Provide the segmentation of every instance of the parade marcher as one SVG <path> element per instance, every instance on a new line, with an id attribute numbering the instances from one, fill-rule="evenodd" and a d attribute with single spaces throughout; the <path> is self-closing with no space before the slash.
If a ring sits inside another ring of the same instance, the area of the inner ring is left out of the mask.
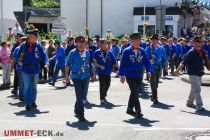
<path id="1" fill-rule="evenodd" d="M 168 39 L 168 43 L 170 50 L 170 65 L 171 71 L 171 75 L 173 75 L 174 71 L 175 64 L 174 60 L 176 55 L 175 48 L 175 46 L 173 44 L 173 39 L 171 38 Z"/>
<path id="2" fill-rule="evenodd" d="M 171 53 L 169 45 L 167 43 L 167 39 L 165 37 L 161 37 L 161 44 L 165 51 L 168 62 L 170 59 L 170 57 Z M 164 77 L 168 75 L 168 67 L 167 69 L 163 69 L 163 75 Z"/>
<path id="3" fill-rule="evenodd" d="M 44 79 L 46 82 L 47 78 L 47 71 L 45 67 L 44 68 L 45 64 L 44 60 L 40 60 L 40 67 L 39 80 L 40 80 Z M 41 43 L 42 46 L 44 51 L 47 53 L 47 51 L 46 47 L 47 43 L 45 40 L 42 40 Z"/>
<path id="4" fill-rule="evenodd" d="M 24 94 L 23 88 L 24 90 L 24 86 L 22 74 L 22 69 L 21 71 L 22 67 L 18 64 L 17 55 L 19 51 L 20 47 L 19 45 L 14 51 L 14 52 L 13 56 L 15 60 L 14 63 L 15 63 L 14 68 L 17 74 L 17 83 L 13 83 L 18 85 L 14 85 L 14 91 L 15 89 L 17 90 L 18 88 L 18 92 L 17 92 L 16 90 L 16 94 L 19 93 L 18 94 L 19 101 L 22 101 L 20 102 L 24 101 L 24 96 L 23 92 Z M 25 42 L 27 38 L 26 37 L 22 37 L 21 40 L 21 42 Z"/>
<path id="5" fill-rule="evenodd" d="M 68 56 L 71 51 L 72 50 L 76 48 L 75 43 L 74 45 L 75 41 L 74 43 L 74 38 L 73 37 L 69 37 L 66 39 L 67 43 L 67 47 L 65 49 L 65 54 L 67 58 Z"/>
<path id="6" fill-rule="evenodd" d="M 208 56 L 209 61 L 210 59 L 210 38 L 209 40 L 208 38 L 207 43 L 204 47 L 204 49 L 206 52 Z"/>
<path id="7" fill-rule="evenodd" d="M 143 48 L 145 51 L 147 47 L 147 46 L 146 42 L 142 39 L 141 38 L 140 47 Z"/>
<path id="8" fill-rule="evenodd" d="M 174 63 L 176 68 L 177 69 L 181 61 L 182 56 L 183 54 L 183 50 L 180 44 L 179 42 L 178 44 L 178 38 L 176 37 L 173 38 L 173 43 L 175 44 L 173 44 L 175 47 L 175 51 L 176 55 L 174 59 Z"/>
<path id="9" fill-rule="evenodd" d="M 183 50 L 183 54 L 181 60 L 183 61 L 184 58 L 187 53 L 191 48 L 187 43 L 185 39 L 183 39 L 180 44 L 181 44 Z M 185 72 L 186 72 L 186 67 L 184 67 L 182 71 Z"/>
<path id="10" fill-rule="evenodd" d="M 120 56 L 122 56 L 123 51 L 130 46 L 127 39 L 124 37 L 121 39 L 122 46 L 121 47 Z"/>
<path id="11" fill-rule="evenodd" d="M 142 76 L 144 71 L 144 67 L 146 67 L 146 69 L 148 77 L 152 76 L 151 75 L 152 69 L 151 64 L 145 52 L 142 48 L 139 47 L 140 41 L 140 35 L 139 33 L 135 33 L 130 36 L 130 37 L 132 44 L 133 45 L 129 47 L 124 50 L 120 64 L 119 73 L 121 83 L 124 83 L 125 81 L 126 80 L 131 91 L 128 103 L 127 114 L 131 115 L 137 118 L 142 118 L 143 114 L 141 113 L 141 109 L 139 99 L 138 100 L 139 92 L 139 85 L 143 84 L 142 83 L 143 78 Z M 135 112 L 134 113 L 133 108 L 135 108 Z"/>
<path id="12" fill-rule="evenodd" d="M 202 48 L 202 38 L 198 36 L 196 36 L 193 40 L 194 44 L 194 48 L 189 51 L 184 58 L 184 59 L 180 65 L 175 72 L 174 75 L 179 75 L 179 71 L 185 66 L 188 66 L 187 72 L 189 76 L 189 78 L 191 85 L 190 95 L 189 96 L 186 105 L 187 107 L 191 107 L 197 109 L 198 111 L 202 111 L 206 109 L 203 108 L 203 104 L 201 96 L 201 83 L 202 77 L 204 74 L 204 70 L 203 61 L 204 61 L 206 65 L 208 70 L 210 70 L 210 63 L 205 52 Z M 196 105 L 194 105 L 194 100 L 196 101 Z"/>
<path id="13" fill-rule="evenodd" d="M 2 47 L 0 49 L 0 63 L 2 64 L 3 72 L 3 84 L 1 86 L 2 88 L 9 89 L 10 87 L 10 68 L 11 66 L 10 53 L 9 45 L 7 41 L 3 41 L 1 44 Z"/>
<path id="14" fill-rule="evenodd" d="M 120 59 L 120 46 L 119 48 L 118 43 L 119 39 L 117 38 L 112 38 L 112 46 L 110 51 L 112 52 L 117 61 L 117 64 Z M 115 78 L 116 78 L 120 77 L 118 75 L 118 71 L 117 73 L 118 69 L 119 68 L 114 67 L 114 71 L 116 72 Z"/>
<path id="15" fill-rule="evenodd" d="M 26 106 L 26 110 L 30 110 L 37 107 L 36 101 L 37 93 L 37 89 L 38 77 L 40 72 L 40 68 L 39 63 L 40 59 L 44 59 L 45 64 L 45 68 L 49 69 L 48 68 L 49 63 L 48 61 L 48 57 L 46 53 L 39 42 L 38 41 L 38 35 L 39 37 L 38 30 L 34 26 L 30 26 L 26 31 L 26 32 L 28 35 L 26 42 L 21 44 L 20 48 L 17 55 L 17 59 L 20 66 L 22 66 L 22 75 L 24 87 L 23 91 L 25 106 Z"/>
<path id="16" fill-rule="evenodd" d="M 150 83 L 152 92 L 151 101 L 154 103 L 152 104 L 157 104 L 158 102 L 158 96 L 157 98 L 158 90 L 158 86 L 160 75 L 161 70 L 163 67 L 163 69 L 167 68 L 168 64 L 168 61 L 166 57 L 166 52 L 165 54 L 164 48 L 158 45 L 159 39 L 159 38 L 158 34 L 156 34 L 151 37 L 152 42 L 151 46 L 146 49 L 146 53 L 148 57 L 149 58 L 152 65 L 153 71 L 152 75 L 151 76 Z"/>
<path id="17" fill-rule="evenodd" d="M 93 44 L 93 39 L 92 38 L 88 38 L 89 49 L 93 51 L 93 53 L 99 48 L 97 46 Z"/>
<path id="18" fill-rule="evenodd" d="M 49 45 L 47 49 L 48 58 L 50 59 L 56 54 L 56 50 L 54 46 L 54 40 L 50 39 L 49 41 Z M 52 77 L 54 72 L 55 62 L 54 61 L 50 61 L 49 64 L 49 70 L 48 74 L 49 80 L 52 80 Z"/>
<path id="19" fill-rule="evenodd" d="M 88 50 L 85 50 L 85 37 L 81 36 L 78 36 L 75 40 L 76 45 L 76 49 L 72 50 L 67 58 L 66 62 L 65 75 L 67 83 L 70 80 L 68 76 L 69 76 L 69 68 L 70 70 L 70 77 L 72 80 L 74 84 L 75 92 L 76 96 L 76 100 L 74 114 L 75 112 L 75 117 L 79 119 L 79 121 L 84 121 L 86 120 L 84 116 L 84 110 L 83 99 L 86 98 L 87 98 L 88 89 L 89 85 L 90 77 L 92 78 L 95 76 L 94 75 L 90 58 L 90 54 Z"/>
<path id="20" fill-rule="evenodd" d="M 106 104 L 107 102 L 106 98 L 109 87 L 110 87 L 111 79 L 112 66 L 115 65 L 117 68 L 118 66 L 116 60 L 114 56 L 110 50 L 108 50 L 108 46 L 107 41 L 106 39 L 101 39 L 100 44 L 101 44 L 101 48 L 97 50 L 94 54 L 93 61 L 94 59 L 94 64 L 97 68 L 97 72 L 99 77 L 100 97 L 101 104 Z"/>
<path id="21" fill-rule="evenodd" d="M 55 68 L 52 78 L 51 82 L 49 84 L 53 86 L 54 86 L 57 79 L 57 77 L 59 73 L 60 69 L 62 72 L 64 76 L 65 74 L 65 61 L 66 57 L 65 54 L 65 50 L 63 46 L 61 45 L 61 41 L 58 39 L 55 40 L 56 55 L 51 58 L 50 61 L 54 61 L 55 63 Z"/>
<path id="22" fill-rule="evenodd" d="M 24 35 L 23 33 L 17 33 L 16 36 L 16 42 L 13 46 L 13 47 L 11 51 L 11 57 L 12 61 L 11 72 L 13 68 L 14 70 L 14 82 L 13 86 L 14 88 L 11 92 L 12 94 L 17 95 L 18 88 L 19 86 L 18 87 L 19 83 L 18 85 L 19 81 L 18 74 L 16 67 L 17 63 L 15 56 L 14 58 L 14 53 L 16 48 L 21 45 L 22 41 L 21 38 L 25 36 Z"/>

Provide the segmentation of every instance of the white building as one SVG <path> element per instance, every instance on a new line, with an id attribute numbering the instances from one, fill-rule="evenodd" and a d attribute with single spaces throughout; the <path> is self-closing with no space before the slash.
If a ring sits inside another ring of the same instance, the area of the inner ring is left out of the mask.
<path id="1" fill-rule="evenodd" d="M 3 33 L 3 36 L 5 36 L 7 32 L 9 27 L 15 27 L 15 24 L 17 21 L 14 14 L 14 11 L 23 11 L 23 0 L 0 0 L 0 28 L 1 26 L 0 31 L 0 37 Z M 1 17 L 3 16 L 3 21 Z M 3 22 L 3 26 L 2 24 Z"/>
<path id="2" fill-rule="evenodd" d="M 89 32 L 92 36 L 97 34 L 101 35 L 106 33 L 107 29 L 112 29 L 113 34 L 120 35 L 127 33 L 137 32 L 138 31 L 142 32 L 142 30 L 144 23 L 143 10 L 144 0 L 61 0 L 61 17 L 66 17 L 61 21 L 63 22 L 74 32 L 78 33 L 82 32 L 84 27 L 87 25 L 89 29 Z M 172 36 L 176 36 L 180 34 L 181 28 L 185 26 L 181 14 L 181 10 L 178 6 L 182 3 L 182 0 L 145 0 L 146 12 L 146 24 L 148 25 L 146 28 L 146 33 L 155 33 L 160 31 L 163 32 L 165 31 L 158 30 L 162 27 L 162 29 L 166 28 L 167 32 L 171 32 Z"/>

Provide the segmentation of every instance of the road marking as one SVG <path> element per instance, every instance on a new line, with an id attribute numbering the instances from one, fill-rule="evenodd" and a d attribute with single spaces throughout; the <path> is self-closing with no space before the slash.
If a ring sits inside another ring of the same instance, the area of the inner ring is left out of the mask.
<path id="1" fill-rule="evenodd" d="M 163 127 L 159 127 L 143 128 L 137 128 L 137 125 L 139 124 L 126 124 L 110 123 L 100 123 L 96 122 L 95 125 L 95 126 L 99 126 L 116 127 L 130 127 L 134 128 L 135 131 L 156 131 L 160 130 L 165 131 L 178 131 L 182 130 L 187 131 L 200 130 L 204 131 L 206 130 L 210 130 L 210 128 L 179 128 Z M 62 125 L 66 125 L 66 122 L 65 121 L 61 122 L 57 122 L 53 121 L 54 122 L 40 121 L 14 121 L 4 120 L 0 120 L 0 122 L 13 123 L 24 123 L 41 124 L 51 124 Z"/>
<path id="2" fill-rule="evenodd" d="M 0 138 L 0 140 L 52 140 L 52 138 L 48 137 L 17 137 L 13 136 L 15 137 L 4 137 Z"/>
<path id="3" fill-rule="evenodd" d="M 195 131 L 200 130 L 204 131 L 205 130 L 210 130 L 210 128 L 177 128 L 163 127 L 155 127 L 157 128 L 153 127 L 155 128 L 137 128 L 134 130 L 139 131 L 155 131 L 159 130 L 172 131 L 177 131 L 181 130 L 190 131 L 194 130 Z"/>

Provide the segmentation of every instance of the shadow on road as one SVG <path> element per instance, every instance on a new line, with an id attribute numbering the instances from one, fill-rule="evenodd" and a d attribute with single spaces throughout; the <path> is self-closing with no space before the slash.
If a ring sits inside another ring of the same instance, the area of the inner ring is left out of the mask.
<path id="1" fill-rule="evenodd" d="M 94 127 L 94 126 L 97 122 L 98 121 L 88 122 L 90 121 L 81 122 L 77 121 L 79 122 L 72 122 L 72 123 L 68 121 L 67 120 L 66 125 L 73 128 L 77 128 L 79 130 L 88 130 L 91 128 L 89 127 Z"/>
<path id="2" fill-rule="evenodd" d="M 24 110 L 19 112 L 13 113 L 17 116 L 21 116 L 28 117 L 35 117 L 40 114 L 45 114 L 50 112 L 48 111 L 41 111 L 37 109 L 34 109 L 30 111 Z"/>
<path id="3" fill-rule="evenodd" d="M 201 111 L 197 111 L 197 110 L 194 112 L 192 112 L 181 110 L 181 112 L 192 114 L 203 116 L 205 116 L 210 117 L 210 111 L 209 110 Z"/>
<path id="4" fill-rule="evenodd" d="M 103 105 L 99 105 L 91 103 L 83 106 L 87 109 L 92 109 L 94 107 L 102 108 L 109 109 L 114 109 L 116 107 L 127 106 L 125 105 L 114 105 L 113 103 L 109 102 L 107 102 L 107 103 Z"/>
<path id="5" fill-rule="evenodd" d="M 164 109 L 165 110 L 169 110 L 173 107 L 175 106 L 173 105 L 169 105 L 164 103 L 158 102 L 160 103 L 151 105 L 151 107 L 156 108 Z"/>
<path id="6" fill-rule="evenodd" d="M 18 95 L 12 95 L 14 94 L 7 96 L 7 98 L 19 99 L 17 98 L 19 98 Z"/>
<path id="7" fill-rule="evenodd" d="M 15 103 L 7 103 L 12 106 L 23 107 L 25 106 L 24 102 L 19 102 Z"/>
<path id="8" fill-rule="evenodd" d="M 156 120 L 150 120 L 146 118 L 139 119 L 135 118 L 131 119 L 122 121 L 130 124 L 138 124 L 142 126 L 148 127 L 152 127 L 153 125 L 152 124 L 160 121 Z"/>
<path id="9" fill-rule="evenodd" d="M 160 79 L 167 80 L 172 80 L 176 78 L 168 77 L 164 77 Z"/>

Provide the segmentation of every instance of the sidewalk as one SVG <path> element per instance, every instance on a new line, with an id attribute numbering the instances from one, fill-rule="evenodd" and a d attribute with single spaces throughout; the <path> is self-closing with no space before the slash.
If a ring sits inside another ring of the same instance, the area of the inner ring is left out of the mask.
<path id="1" fill-rule="evenodd" d="M 202 86 L 210 86 L 210 71 L 206 70 L 205 69 L 205 74 L 206 75 L 202 76 Z M 189 78 L 190 77 L 186 74 L 182 75 L 181 76 L 181 80 L 185 82 L 190 83 Z"/>

